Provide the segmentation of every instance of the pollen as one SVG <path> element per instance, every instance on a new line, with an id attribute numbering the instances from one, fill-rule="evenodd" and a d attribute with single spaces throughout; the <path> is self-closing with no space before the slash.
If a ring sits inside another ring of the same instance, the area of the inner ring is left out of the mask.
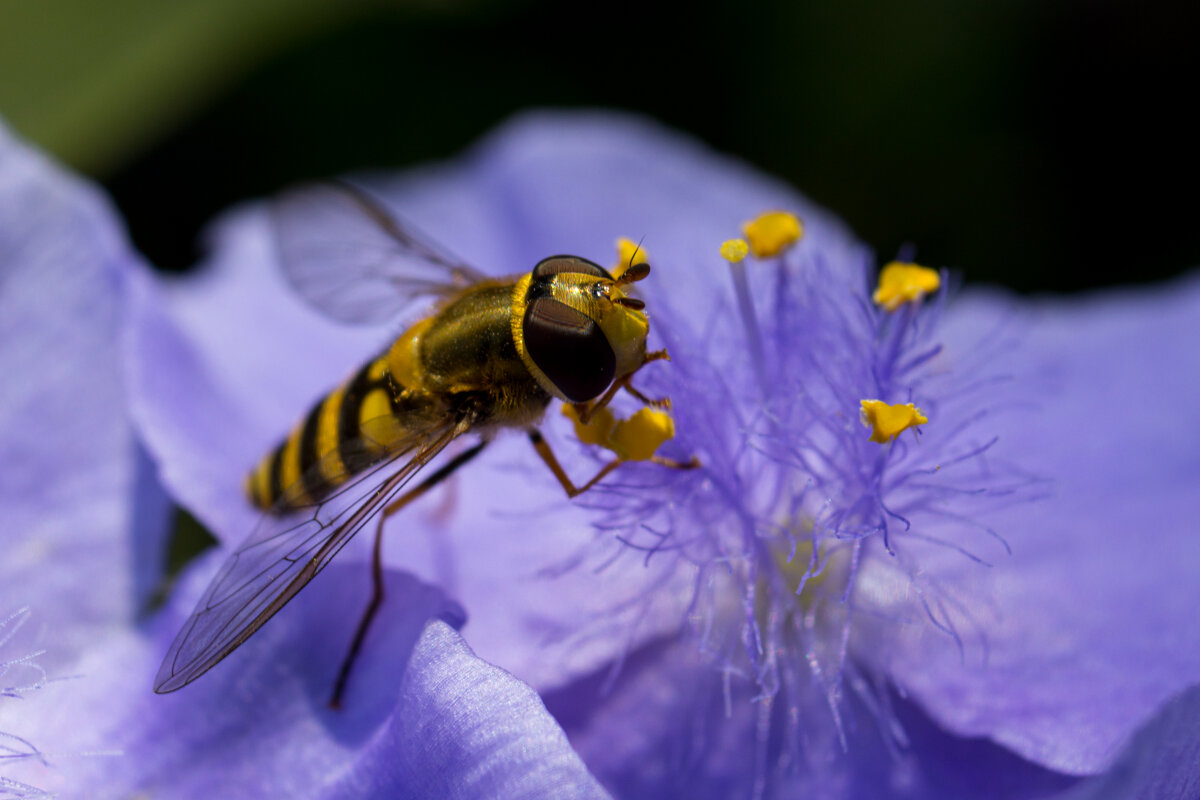
<path id="1" fill-rule="evenodd" d="M 562 414 L 573 422 L 576 436 L 584 444 L 607 446 L 610 435 L 616 425 L 616 421 L 609 408 L 601 408 L 594 412 L 592 416 L 586 424 L 580 421 L 578 408 L 573 404 L 563 404 L 562 409 Z"/>
<path id="2" fill-rule="evenodd" d="M 618 277 L 631 266 L 638 263 L 649 262 L 649 256 L 643 247 L 638 243 L 624 237 L 619 237 L 616 242 L 616 248 L 618 256 L 617 262 L 611 270 L 614 277 Z"/>
<path id="3" fill-rule="evenodd" d="M 743 224 L 742 230 L 752 252 L 758 258 L 766 258 L 779 255 L 802 237 L 804 228 L 798 217 L 786 211 L 768 211 L 754 219 Z"/>
<path id="4" fill-rule="evenodd" d="M 873 295 L 874 302 L 890 312 L 897 310 L 902 304 L 918 301 L 927 294 L 937 291 L 940 286 L 940 276 L 936 270 L 910 263 L 892 262 L 884 267 L 880 274 L 878 287 Z"/>
<path id="5" fill-rule="evenodd" d="M 642 461 L 651 459 L 659 447 L 666 441 L 674 437 L 674 423 L 669 414 L 655 409 L 642 408 L 630 418 L 618 421 L 606 407 L 596 410 L 586 424 L 580 422 L 578 407 L 566 403 L 562 408 L 562 414 L 573 422 L 577 438 L 585 444 L 598 445 L 612 451 L 621 461 Z"/>
<path id="6" fill-rule="evenodd" d="M 743 260 L 747 254 L 749 248 L 747 242 L 742 239 L 732 239 L 724 242 L 720 248 L 720 253 L 723 258 L 731 263 L 737 263 Z"/>
<path id="7" fill-rule="evenodd" d="M 890 405 L 880 400 L 864 399 L 861 403 L 860 419 L 863 425 L 872 429 L 870 441 L 881 443 L 888 443 L 906 430 L 927 423 L 928 419 L 921 410 L 912 403 Z"/>
<path id="8" fill-rule="evenodd" d="M 624 460 L 640 461 L 649 460 L 664 442 L 675 436 L 673 419 L 666 413 L 652 408 L 642 408 L 628 419 L 618 422 L 612 431 L 607 446 L 620 458 Z"/>

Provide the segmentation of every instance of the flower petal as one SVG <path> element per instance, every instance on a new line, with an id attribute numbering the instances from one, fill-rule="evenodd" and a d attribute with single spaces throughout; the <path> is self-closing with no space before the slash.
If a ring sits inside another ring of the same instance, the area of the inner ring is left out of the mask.
<path id="1" fill-rule="evenodd" d="M 963 602 L 959 620 L 986 642 L 986 662 L 969 650 L 966 665 L 955 642 L 914 625 L 904 632 L 889 666 L 900 685 L 917 696 L 941 723 L 962 735 L 986 735 L 1041 764 L 1070 773 L 1094 773 L 1107 767 L 1121 742 L 1172 694 L 1200 679 L 1200 618 L 1193 612 L 1200 602 L 1200 539 L 1195 534 L 1196 486 L 1200 484 L 1200 432 L 1194 401 L 1200 394 L 1200 352 L 1189 343 L 1200 340 L 1200 280 L 1195 276 L 1154 290 L 1127 290 L 1076 301 L 1041 302 L 1030 315 L 1006 299 L 976 297 L 955 307 L 947 337 L 982 331 L 1006 316 L 1019 318 L 1025 335 L 1020 345 L 998 359 L 999 368 L 1014 376 L 1020 393 L 1038 403 L 1014 408 L 994 423 L 1001 441 L 990 457 L 1016 463 L 1050 480 L 1048 498 L 1007 508 L 986 521 L 1012 545 L 1013 557 L 1000 559 L 989 572 L 957 557 L 942 562 L 940 576 Z"/>
<path id="2" fill-rule="evenodd" d="M 343 710 L 333 711 L 325 705 L 358 616 L 365 607 L 370 586 L 357 565 L 331 567 L 255 637 L 198 681 L 171 695 L 157 696 L 148 691 L 159 659 L 180 622 L 184 602 L 197 596 L 216 560 L 206 557 L 189 572 L 172 612 L 156 622 L 150 638 L 124 634 L 83 663 L 85 678 L 54 687 L 54 702 L 38 709 L 39 736 L 55 736 L 60 752 L 91 753 L 57 758 L 50 769 L 16 775 L 47 789 L 102 798 L 149 794 L 162 798 L 261 797 L 267 786 L 271 795 L 304 798 L 383 796 L 505 797 L 604 796 L 532 690 L 473 656 L 445 620 L 460 625 L 462 612 L 434 588 L 399 573 L 386 574 L 386 601 L 364 644 L 363 657 L 352 672 Z"/>
<path id="3" fill-rule="evenodd" d="M 372 773 L 375 780 L 381 780 L 385 793 L 427 797 L 465 798 L 608 797 L 592 777 L 534 691 L 505 672 L 480 661 L 448 626 L 437 622 L 429 626 L 415 648 L 402 685 L 400 701 L 372 748 L 375 756 Z M 330 797 L 361 798 L 363 786 L 357 781 L 347 778 Z"/>
<path id="4" fill-rule="evenodd" d="M 557 716 L 584 762 L 615 796 L 626 798 L 686 797 L 713 798 L 752 796 L 759 786 L 764 797 L 817 796 L 830 799 L 880 797 L 932 800 L 968 797 L 1021 800 L 1054 795 L 1077 781 L 1021 759 L 999 745 L 983 739 L 964 739 L 939 728 L 916 706 L 890 694 L 886 721 L 854 694 L 844 708 L 847 743 L 843 750 L 825 708 L 774 708 L 775 722 L 765 727 L 757 714 L 771 705 L 751 699 L 747 684 L 734 677 L 727 687 L 721 675 L 699 660 L 688 642 L 656 644 L 631 657 L 618 681 L 602 672 L 546 695 L 547 707 Z M 779 718 L 788 714 L 824 715 L 807 728 L 801 765 L 779 756 L 787 735 Z"/>
<path id="5" fill-rule="evenodd" d="M 1058 800 L 1123 800 L 1127 798 L 1188 798 L 1200 796 L 1200 687 L 1192 687 L 1166 703 L 1152 719 L 1139 730 L 1108 772 L 1084 782 L 1074 791 L 1065 794 Z"/>
<path id="6" fill-rule="evenodd" d="M 0 573 L 0 618 L 22 606 L 30 606 L 39 626 L 53 631 L 40 645 L 49 649 L 41 664 L 54 674 L 67 669 L 86 644 L 113 625 L 132 620 L 160 571 L 166 507 L 126 418 L 117 349 L 125 281 L 139 265 L 111 208 L 95 189 L 69 175 L 15 139 L 0 124 L 0 370 L 5 376 L 0 392 L 0 506 L 6 514 Z"/>

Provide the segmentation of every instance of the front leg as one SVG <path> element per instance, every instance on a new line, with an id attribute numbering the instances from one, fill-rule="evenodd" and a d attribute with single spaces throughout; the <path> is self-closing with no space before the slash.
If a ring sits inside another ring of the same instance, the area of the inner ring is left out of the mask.
<path id="1" fill-rule="evenodd" d="M 578 488 L 569 477 L 540 432 L 536 429 L 529 429 L 528 434 L 531 442 L 537 452 L 562 486 L 569 498 L 573 498 L 588 490 L 628 460 L 618 456 L 607 463 L 589 480 Z M 690 470 L 700 467 L 700 461 L 693 456 L 687 463 L 655 455 L 651 455 L 647 460 L 664 467 L 680 470 Z"/>
<path id="2" fill-rule="evenodd" d="M 596 475 L 581 487 L 576 487 L 539 431 L 531 428 L 528 432 L 530 440 L 536 451 L 549 468 L 565 491 L 569 498 L 573 498 L 586 491 L 618 467 L 622 463 L 620 459 L 614 459 L 600 469 Z"/>

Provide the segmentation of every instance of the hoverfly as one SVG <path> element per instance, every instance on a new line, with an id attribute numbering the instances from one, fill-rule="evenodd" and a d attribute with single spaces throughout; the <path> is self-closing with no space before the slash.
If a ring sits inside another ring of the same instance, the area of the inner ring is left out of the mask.
<path id="1" fill-rule="evenodd" d="M 316 403 L 285 440 L 261 460 L 245 481 L 247 496 L 266 513 L 245 541 L 226 559 L 171 646 L 155 678 L 155 692 L 170 693 L 197 679 L 248 639 L 306 585 L 371 520 L 378 517 L 372 567 L 374 590 L 335 685 L 331 705 L 338 706 L 348 675 L 382 595 L 381 539 L 384 521 L 478 455 L 499 428 L 522 429 L 570 498 L 589 488 L 620 462 L 614 460 L 580 488 L 572 482 L 535 426 L 552 398 L 571 403 L 583 423 L 623 388 L 648 405 L 664 405 L 634 390 L 629 380 L 643 365 L 666 357 L 665 351 L 647 352 L 648 321 L 643 302 L 628 295 L 629 285 L 648 276 L 650 266 L 632 259 L 617 276 L 585 258 L 563 255 L 544 258 L 522 277 L 492 279 L 447 254 L 401 222 L 367 191 L 346 182 L 301 188 L 279 198 L 273 210 L 282 264 L 292 284 L 306 299 L 336 319 L 361 322 L 383 319 L 422 297 L 436 300 L 434 311 L 406 329 L 386 351 L 366 363 L 351 378 Z M 406 492 L 412 478 L 451 443 L 470 432 L 481 438 Z M 668 467 L 691 468 L 697 464 L 653 457 Z M 324 215 L 323 224 L 312 225 L 313 213 Z"/>

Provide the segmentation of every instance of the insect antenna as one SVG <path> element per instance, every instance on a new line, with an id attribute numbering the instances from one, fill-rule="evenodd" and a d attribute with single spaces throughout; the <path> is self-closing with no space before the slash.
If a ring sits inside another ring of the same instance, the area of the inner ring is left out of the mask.
<path id="1" fill-rule="evenodd" d="M 638 254 L 641 250 L 641 245 L 644 240 L 644 235 L 638 242 L 630 256 L 627 266 L 615 280 L 615 285 L 619 286 L 639 281 L 645 278 L 650 273 L 650 268 L 648 264 L 644 262 L 634 262 Z"/>
<path id="2" fill-rule="evenodd" d="M 619 286 L 635 282 L 642 280 L 648 276 L 650 272 L 650 265 L 644 262 L 642 262 L 631 266 L 621 273 L 614 281 L 615 285 Z"/>

